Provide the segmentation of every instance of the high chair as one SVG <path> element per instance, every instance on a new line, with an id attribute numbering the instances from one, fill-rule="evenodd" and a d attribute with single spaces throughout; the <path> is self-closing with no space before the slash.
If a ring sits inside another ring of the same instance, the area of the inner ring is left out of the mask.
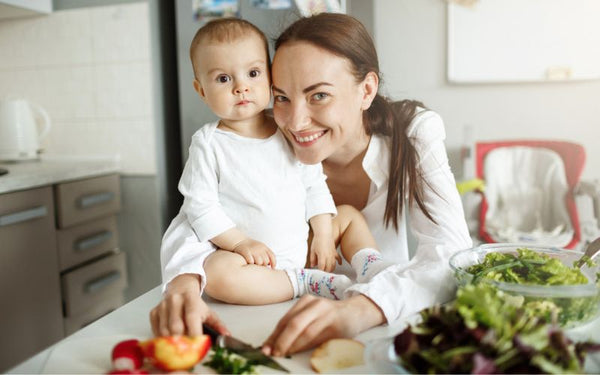
<path id="1" fill-rule="evenodd" d="M 475 174 L 485 188 L 478 188 L 481 203 L 476 207 L 465 207 L 467 214 L 467 222 L 474 222 L 469 217 L 469 212 L 478 216 L 478 231 L 479 241 L 491 243 L 496 242 L 515 242 L 554 246 L 571 249 L 583 246 L 587 240 L 596 238 L 600 232 L 596 218 L 600 197 L 600 188 L 596 189 L 595 196 L 590 197 L 590 191 L 594 196 L 594 184 L 586 183 L 584 191 L 578 186 L 585 161 L 585 151 L 581 145 L 564 141 L 530 140 L 512 140 L 506 141 L 476 143 L 474 156 L 475 162 Z M 585 229 L 583 234 L 579 213 L 580 209 L 585 212 Z"/>

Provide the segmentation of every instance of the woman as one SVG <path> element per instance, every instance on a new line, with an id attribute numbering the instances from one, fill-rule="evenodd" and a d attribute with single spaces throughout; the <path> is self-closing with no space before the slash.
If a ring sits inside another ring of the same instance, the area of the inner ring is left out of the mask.
<path id="1" fill-rule="evenodd" d="M 305 296 L 284 316 L 265 343 L 264 350 L 267 354 L 282 355 L 307 349 L 333 337 L 351 337 L 368 328 L 409 315 L 427 306 L 449 299 L 454 288 L 447 262 L 451 254 L 471 245 L 462 207 L 449 166 L 443 142 L 445 135 L 441 118 L 418 103 L 409 101 L 390 103 L 378 93 L 380 79 L 377 55 L 372 40 L 361 23 L 350 16 L 326 13 L 296 21 L 278 38 L 272 68 L 275 120 L 290 142 L 298 159 L 305 163 L 322 162 L 328 184 L 336 205 L 349 204 L 362 211 L 385 259 L 395 263 L 367 283 L 354 285 L 346 291 L 347 298 L 339 302 Z M 194 323 L 192 317 L 203 317 L 224 331 L 223 327 L 197 295 L 201 281 L 195 273 L 176 276 L 169 284 L 163 301 L 151 313 L 152 325 L 156 334 L 198 332 L 198 323 Z M 414 257 L 410 261 L 406 236 L 407 220 L 418 243 Z"/>

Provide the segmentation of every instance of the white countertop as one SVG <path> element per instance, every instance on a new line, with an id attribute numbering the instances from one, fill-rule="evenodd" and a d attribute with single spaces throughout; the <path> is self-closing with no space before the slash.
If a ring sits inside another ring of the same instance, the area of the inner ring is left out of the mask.
<path id="1" fill-rule="evenodd" d="M 152 334 L 149 322 L 149 312 L 161 299 L 161 287 L 157 287 L 36 355 L 7 372 L 11 374 L 53 373 L 68 374 L 106 374 L 110 369 L 110 358 L 112 347 L 120 341 L 133 338 L 141 340 L 151 338 Z M 293 304 L 296 300 L 282 303 L 262 306 L 246 306 L 230 305 L 212 301 L 209 304 L 226 324 L 234 336 L 253 345 L 258 346 L 266 339 L 278 321 Z M 379 326 L 362 333 L 355 338 L 364 343 L 380 341 L 381 338 L 391 337 L 402 331 L 408 321 L 413 322 L 416 316 L 412 318 L 398 321 L 391 325 Z M 278 362 L 293 373 L 311 373 L 309 358 L 312 350 L 294 355 L 290 358 L 277 358 Z M 600 341 L 600 318 L 568 332 L 571 339 Z M 371 368 L 364 366 L 347 369 L 343 373 L 373 373 Z M 598 372 L 597 368 L 593 367 L 593 372 Z"/>
<path id="2" fill-rule="evenodd" d="M 149 311 L 161 300 L 160 286 L 150 291 L 36 355 L 7 372 L 14 374 L 50 373 L 73 374 L 106 374 L 110 369 L 110 358 L 112 347 L 120 341 L 132 338 L 143 340 L 153 337 L 149 322 Z M 268 336 L 280 318 L 294 304 L 295 300 L 282 303 L 262 306 L 241 306 L 210 302 L 211 306 L 225 323 L 234 336 L 252 345 L 259 346 Z M 277 361 L 293 373 L 311 373 L 309 362 L 311 351 L 307 351 L 288 358 L 278 358 Z M 390 337 L 400 332 L 407 323 L 399 322 L 393 325 L 376 327 L 359 335 L 357 339 L 364 342 L 383 337 Z M 363 373 L 369 372 L 366 367 L 355 367 L 352 372 Z"/>
<path id="3" fill-rule="evenodd" d="M 28 189 L 63 182 L 119 172 L 119 165 L 118 158 L 106 156 L 91 157 L 45 156 L 38 160 L 15 162 L 0 162 L 0 168 L 7 169 L 10 173 L 0 176 L 0 194 L 15 191 Z"/>

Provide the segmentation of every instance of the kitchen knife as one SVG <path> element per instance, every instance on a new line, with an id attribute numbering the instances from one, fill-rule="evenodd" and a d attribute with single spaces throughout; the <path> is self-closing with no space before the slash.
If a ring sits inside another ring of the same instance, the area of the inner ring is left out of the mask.
<path id="1" fill-rule="evenodd" d="M 203 323 L 203 333 L 209 335 L 212 341 L 214 346 L 225 348 L 243 357 L 252 363 L 252 364 L 261 365 L 277 370 L 289 373 L 289 370 L 283 367 L 270 357 L 265 355 L 260 348 L 256 348 L 242 341 L 231 336 L 223 335 L 220 334 L 214 329 Z"/>

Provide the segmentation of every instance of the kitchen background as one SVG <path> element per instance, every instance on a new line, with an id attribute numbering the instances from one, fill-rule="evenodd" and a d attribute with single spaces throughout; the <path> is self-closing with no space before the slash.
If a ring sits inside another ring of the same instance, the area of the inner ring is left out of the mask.
<path id="1" fill-rule="evenodd" d="M 188 64 L 187 57 L 177 45 L 178 33 L 177 18 L 185 17 L 190 0 L 163 1 L 155 0 L 53 0 L 51 13 L 17 18 L 4 6 L 20 2 L 15 0 L 0 0 L 0 96 L 17 95 L 45 107 L 52 120 L 52 128 L 47 138 L 42 141 L 42 158 L 111 157 L 119 161 L 122 208 L 118 220 L 120 239 L 119 247 L 126 253 L 129 281 L 125 296 L 128 301 L 161 283 L 159 252 L 161 236 L 178 210 L 181 200 L 176 187 L 187 152 L 187 145 L 196 123 L 203 123 L 205 119 L 189 118 L 189 113 L 180 109 L 182 104 L 203 106 L 192 92 L 192 77 L 178 74 Z M 460 154 L 465 141 L 509 139 L 559 139 L 581 143 L 588 153 L 583 178 L 589 180 L 600 179 L 600 150 L 596 144 L 600 136 L 600 80 L 557 82 L 483 84 L 452 84 L 446 79 L 447 27 L 447 2 L 442 0 L 347 0 L 346 12 L 360 19 L 373 35 L 379 54 L 384 80 L 383 92 L 394 98 L 415 98 L 441 114 L 446 124 L 446 142 L 454 174 L 460 178 L 463 173 Z M 241 7 L 251 13 L 250 0 L 241 0 Z M 280 30 L 266 30 L 274 38 Z M 190 8 L 188 28 L 193 24 Z"/>

